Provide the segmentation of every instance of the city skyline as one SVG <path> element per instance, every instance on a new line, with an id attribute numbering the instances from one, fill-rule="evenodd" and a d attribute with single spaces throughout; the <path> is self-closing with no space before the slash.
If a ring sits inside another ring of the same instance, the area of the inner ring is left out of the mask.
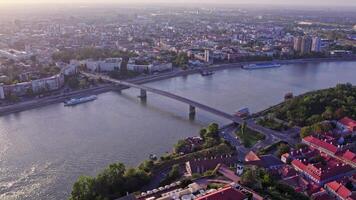
<path id="1" fill-rule="evenodd" d="M 322 7 L 327 6 L 338 6 L 342 7 L 351 6 L 356 6 L 356 2 L 352 0 L 342 0 L 338 1 L 326 0 L 302 0 L 297 2 L 290 0 L 255 0 L 247 2 L 240 0 L 223 0 L 218 2 L 211 0 L 178 0 L 173 2 L 166 0 L 134 0 L 130 1 L 124 0 L 104 0 L 100 1 L 96 0 L 79 0 L 75 1 L 65 0 L 52 1 L 48 0 L 0 0 L 0 4 L 60 4 L 91 4 L 108 4 L 106 3 L 115 4 L 150 4 L 154 3 L 175 4 L 195 4 L 203 2 L 209 4 L 232 4 L 259 5 L 257 4 L 266 5 L 290 5 L 311 6 L 315 6 L 317 5 Z"/>

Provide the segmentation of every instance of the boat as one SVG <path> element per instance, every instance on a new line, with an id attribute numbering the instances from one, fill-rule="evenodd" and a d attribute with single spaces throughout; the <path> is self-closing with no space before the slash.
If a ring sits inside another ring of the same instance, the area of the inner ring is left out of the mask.
<path id="1" fill-rule="evenodd" d="M 92 95 L 90 96 L 78 98 L 73 98 L 64 102 L 64 105 L 67 106 L 72 106 L 83 103 L 96 100 L 97 98 L 97 96 L 96 95 Z"/>
<path id="2" fill-rule="evenodd" d="M 245 118 L 243 117 L 248 117 L 250 114 L 249 108 L 245 107 L 247 108 L 243 108 L 235 112 L 234 116 L 235 114 L 235 116 Z"/>
<path id="3" fill-rule="evenodd" d="M 209 76 L 214 74 L 214 72 L 210 71 L 201 71 L 201 75 L 204 76 Z"/>
<path id="4" fill-rule="evenodd" d="M 281 65 L 277 63 L 260 63 L 258 64 L 253 64 L 245 65 L 241 68 L 246 69 L 259 69 L 270 68 L 274 68 L 281 67 Z"/>

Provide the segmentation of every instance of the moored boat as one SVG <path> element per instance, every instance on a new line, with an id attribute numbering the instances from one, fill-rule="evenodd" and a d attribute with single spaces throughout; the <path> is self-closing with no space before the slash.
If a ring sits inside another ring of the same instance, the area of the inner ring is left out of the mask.
<path id="1" fill-rule="evenodd" d="M 258 64 L 253 64 L 245 65 L 241 68 L 246 69 L 259 69 L 270 68 L 274 68 L 281 67 L 281 65 L 277 63 L 260 63 Z"/>
<path id="2" fill-rule="evenodd" d="M 73 98 L 64 102 L 64 105 L 67 106 L 72 106 L 83 103 L 96 100 L 97 98 L 97 96 L 96 95 L 92 95 L 90 96 L 78 98 Z"/>

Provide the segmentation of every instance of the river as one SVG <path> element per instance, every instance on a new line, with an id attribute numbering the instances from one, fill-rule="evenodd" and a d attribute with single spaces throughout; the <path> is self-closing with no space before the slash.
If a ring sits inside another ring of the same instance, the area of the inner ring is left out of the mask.
<path id="1" fill-rule="evenodd" d="M 81 175 L 94 175 L 110 163 L 117 162 L 122 162 L 130 166 L 135 166 L 141 161 L 148 158 L 151 153 L 160 155 L 172 149 L 172 145 L 178 140 L 186 137 L 196 135 L 200 128 L 214 121 L 224 124 L 229 122 L 198 109 L 195 121 L 188 120 L 188 106 L 167 98 L 148 93 L 147 103 L 141 102 L 137 97 L 140 91 L 133 89 L 128 89 L 120 93 L 110 92 L 99 95 L 98 100 L 72 107 L 64 107 L 62 103 L 55 104 L 18 113 L 0 117 L 0 199 L 8 200 L 23 199 L 30 200 L 49 199 L 66 199 L 69 195 L 73 182 Z M 147 85 L 174 93 L 220 109 L 227 112 L 233 113 L 236 109 L 247 106 L 253 112 L 259 111 L 282 101 L 285 93 L 290 92 L 298 94 L 313 90 L 335 86 L 338 83 L 350 82 L 356 85 L 356 62 L 323 62 L 285 65 L 279 68 L 256 70 L 229 69 L 216 72 L 213 76 L 203 77 L 199 74 L 173 78 L 147 84 Z"/>

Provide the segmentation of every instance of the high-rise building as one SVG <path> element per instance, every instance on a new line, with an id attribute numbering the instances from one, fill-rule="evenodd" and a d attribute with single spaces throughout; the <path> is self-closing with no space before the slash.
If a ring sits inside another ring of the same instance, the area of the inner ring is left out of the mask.
<path id="1" fill-rule="evenodd" d="M 308 36 L 304 36 L 302 39 L 301 46 L 301 54 L 307 54 L 311 52 L 312 42 L 312 38 Z"/>
<path id="2" fill-rule="evenodd" d="M 0 99 L 5 99 L 5 95 L 3 85 L 3 83 L 0 83 Z"/>
<path id="3" fill-rule="evenodd" d="M 209 63 L 210 61 L 210 51 L 207 49 L 205 49 L 204 54 L 204 59 L 206 63 Z"/>
<path id="4" fill-rule="evenodd" d="M 300 52 L 301 51 L 302 37 L 298 36 L 296 37 L 294 37 L 294 45 L 293 49 L 297 52 Z"/>
<path id="5" fill-rule="evenodd" d="M 321 52 L 321 38 L 319 37 L 313 37 L 312 41 L 312 45 L 311 50 L 313 52 Z"/>

